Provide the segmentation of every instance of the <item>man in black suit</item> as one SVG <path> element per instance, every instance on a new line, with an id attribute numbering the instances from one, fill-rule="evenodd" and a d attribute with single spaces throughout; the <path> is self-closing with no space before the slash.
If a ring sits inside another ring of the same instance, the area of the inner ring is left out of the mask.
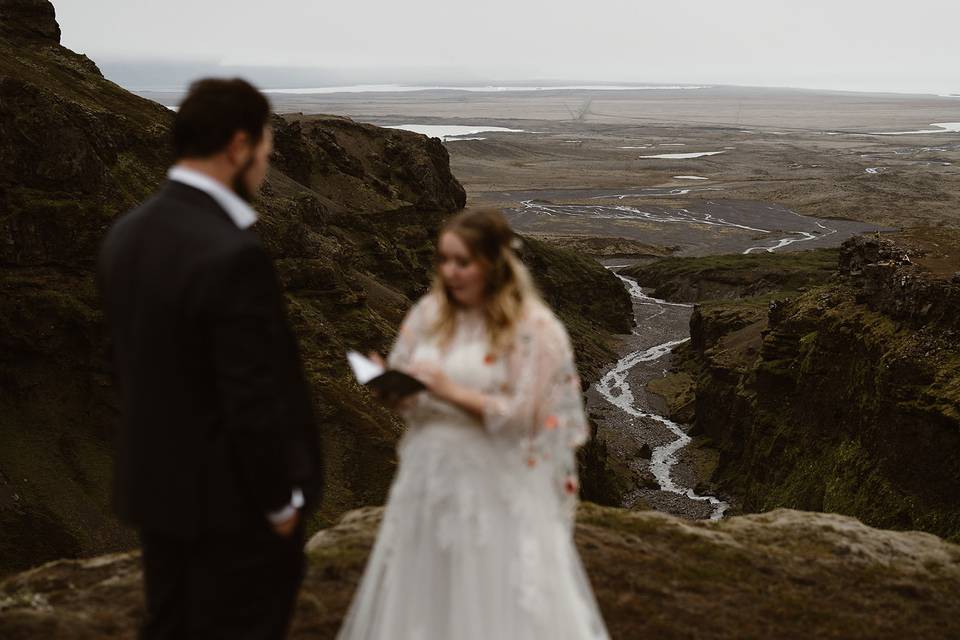
<path id="1" fill-rule="evenodd" d="M 265 179 L 272 150 L 269 102 L 255 88 L 241 80 L 208 79 L 194 83 L 176 115 L 172 138 L 177 161 L 160 191 L 112 227 L 101 249 L 99 272 L 123 412 L 115 472 L 115 503 L 119 517 L 140 529 L 147 609 L 142 638 L 284 638 L 304 568 L 302 545 L 302 509 L 318 500 L 321 475 L 319 441 L 296 343 L 285 318 L 283 299 L 270 258 L 250 227 L 258 217 L 249 204 Z"/>

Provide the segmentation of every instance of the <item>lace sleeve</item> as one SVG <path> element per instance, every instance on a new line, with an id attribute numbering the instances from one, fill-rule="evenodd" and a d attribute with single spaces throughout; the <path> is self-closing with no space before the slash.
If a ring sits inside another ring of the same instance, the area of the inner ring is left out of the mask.
<path id="1" fill-rule="evenodd" d="M 413 356 L 416 348 L 428 331 L 431 315 L 429 293 L 412 306 L 401 323 L 398 333 L 393 346 L 387 357 L 387 366 L 392 369 L 407 370 L 412 363 Z M 416 393 L 393 408 L 400 416 L 407 420 L 414 414 L 423 401 L 424 393 Z"/>
<path id="2" fill-rule="evenodd" d="M 417 301 L 408 312 L 401 323 L 395 342 L 387 358 L 388 368 L 404 370 L 409 367 L 414 350 L 426 329 L 428 300 L 426 296 Z"/>
<path id="3" fill-rule="evenodd" d="M 498 393 L 489 396 L 484 410 L 484 423 L 489 432 L 506 435 L 515 435 L 523 439 L 527 447 L 527 464 L 532 467 L 541 464 L 549 465 L 554 472 L 558 490 L 574 505 L 578 487 L 575 450 L 587 440 L 589 429 L 584 410 L 580 383 L 568 334 L 558 319 L 548 310 L 535 312 L 518 327 L 513 348 L 507 356 L 507 382 Z"/>

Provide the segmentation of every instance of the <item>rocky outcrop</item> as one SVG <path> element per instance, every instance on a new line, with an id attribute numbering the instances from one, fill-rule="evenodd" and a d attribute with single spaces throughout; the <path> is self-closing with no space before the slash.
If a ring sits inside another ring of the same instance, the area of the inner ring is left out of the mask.
<path id="1" fill-rule="evenodd" d="M 0 37 L 14 40 L 59 45 L 61 33 L 55 18 L 55 9 L 49 0 L 0 0 Z"/>
<path id="2" fill-rule="evenodd" d="M 336 200 L 352 211 L 383 211 L 395 209 L 399 203 L 425 210 L 450 210 L 463 208 L 466 200 L 464 189 L 450 171 L 448 153 L 438 138 L 424 138 L 416 147 L 409 145 L 410 133 L 401 130 L 380 128 L 369 124 L 358 123 L 348 118 L 322 115 L 289 115 L 284 118 L 285 126 L 277 130 L 275 141 L 279 153 L 278 168 L 288 175 L 317 193 Z"/>
<path id="3" fill-rule="evenodd" d="M 738 510 L 752 512 L 787 507 L 850 514 L 875 527 L 922 530 L 960 541 L 960 374 L 960 350 L 955 325 L 959 310 L 956 283 L 921 270 L 904 251 L 884 240 L 853 239 L 841 251 L 839 276 L 827 284 L 799 293 L 699 304 L 691 320 L 691 357 L 696 382 L 695 433 L 709 437 L 721 453 L 714 479 L 724 492 L 738 497 Z"/>
<path id="4" fill-rule="evenodd" d="M 924 268 L 914 262 L 919 257 L 917 251 L 897 246 L 893 241 L 878 237 L 856 237 L 845 243 L 840 256 L 839 269 L 857 289 L 857 300 L 893 319 L 913 327 L 936 326 L 946 331 L 960 331 L 960 273 L 955 273 L 951 277 L 931 278 Z"/>
<path id="5" fill-rule="evenodd" d="M 55 558 L 95 554 L 132 547 L 136 538 L 114 520 L 109 508 L 112 430 L 117 414 L 93 274 L 94 261 L 101 238 L 115 218 L 147 197 L 162 181 L 169 162 L 167 135 L 174 114 L 164 107 L 136 96 L 104 79 L 93 62 L 58 45 L 50 2 L 0 0 L 0 265 L 0 575 Z M 336 117 L 296 118 L 274 120 L 278 158 L 258 205 L 262 217 L 256 228 L 273 254 L 286 292 L 290 319 L 297 332 L 326 445 L 327 494 L 312 528 L 333 522 L 347 509 L 382 501 L 394 471 L 394 445 L 403 426 L 351 380 L 342 355 L 348 347 L 388 349 L 404 310 L 426 289 L 433 263 L 435 236 L 446 215 L 464 205 L 464 191 L 450 172 L 446 150 L 434 140 L 410 132 L 385 130 Z M 630 312 L 625 292 L 602 303 L 591 302 L 590 292 L 620 286 L 601 266 L 565 262 L 563 251 L 532 247 L 528 260 L 543 266 L 539 275 L 546 293 L 564 314 L 576 313 L 571 329 L 585 379 L 612 355 L 602 336 L 622 326 Z"/>
<path id="6" fill-rule="evenodd" d="M 627 640 L 638 638 L 781 639 L 834 638 L 873 640 L 932 640 L 959 636 L 960 622 L 955 610 L 960 584 L 960 547 L 924 533 L 876 530 L 848 517 L 781 509 L 763 514 L 736 517 L 720 522 L 694 522 L 655 512 L 626 511 L 583 504 L 579 509 L 576 541 L 612 638 Z M 128 553 L 84 560 L 58 561 L 0 582 L 0 636 L 6 638 L 133 639 L 142 608 L 138 554 Z M 296 610 L 290 637 L 294 640 L 334 639 L 376 534 L 382 510 L 370 508 L 348 513 L 337 525 L 319 532 L 308 544 L 309 567 Z"/>

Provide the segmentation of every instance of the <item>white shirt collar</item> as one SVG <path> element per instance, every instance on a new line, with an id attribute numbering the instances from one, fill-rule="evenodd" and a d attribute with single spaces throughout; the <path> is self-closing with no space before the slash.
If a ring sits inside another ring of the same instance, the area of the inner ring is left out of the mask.
<path id="1" fill-rule="evenodd" d="M 252 207 L 235 193 L 213 178 L 201 172 L 181 166 L 175 165 L 169 169 L 167 176 L 170 180 L 182 183 L 200 190 L 208 194 L 221 206 L 240 229 L 247 229 L 259 219 Z"/>

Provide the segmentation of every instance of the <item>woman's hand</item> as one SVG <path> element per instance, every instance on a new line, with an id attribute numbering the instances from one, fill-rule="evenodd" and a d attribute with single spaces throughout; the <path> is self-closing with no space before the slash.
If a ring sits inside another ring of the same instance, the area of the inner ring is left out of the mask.
<path id="1" fill-rule="evenodd" d="M 429 392 L 438 398 L 450 401 L 454 396 L 455 385 L 438 365 L 427 362 L 416 362 L 410 368 L 407 373 L 423 382 Z"/>
<path id="2" fill-rule="evenodd" d="M 399 396 L 395 394 L 385 394 L 371 388 L 371 393 L 383 404 L 392 410 L 400 412 L 410 407 L 414 400 L 413 394 L 406 396 Z M 379 353 L 371 351 L 366 355 L 370 360 L 381 367 L 385 370 L 389 367 L 385 360 Z"/>
<path id="3" fill-rule="evenodd" d="M 406 372 L 420 380 L 426 385 L 428 391 L 438 398 L 457 406 L 482 420 L 487 399 L 486 395 L 480 392 L 458 384 L 451 380 L 439 366 L 433 363 L 425 362 L 417 362 Z"/>

